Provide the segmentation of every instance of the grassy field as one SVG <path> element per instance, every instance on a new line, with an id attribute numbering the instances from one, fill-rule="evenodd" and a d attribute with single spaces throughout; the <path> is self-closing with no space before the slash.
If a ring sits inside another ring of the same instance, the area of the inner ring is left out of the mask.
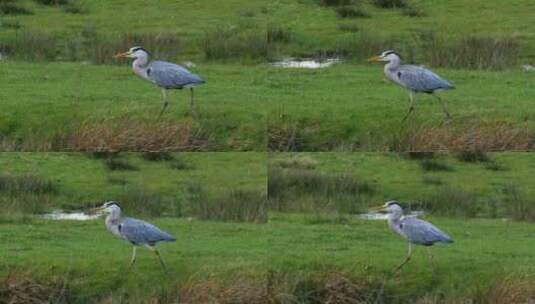
<path id="1" fill-rule="evenodd" d="M 535 163 L 530 153 L 396 154 L 359 153 L 280 153 L 267 156 L 262 153 L 218 153 L 142 154 L 130 153 L 115 155 L 99 154 L 11 153 L 2 155 L 1 201 L 4 212 L 0 218 L 0 235 L 5 247 L 0 253 L 0 272 L 5 278 L 0 284 L 0 298 L 15 299 L 24 296 L 61 303 L 176 303 L 308 303 L 454 303 L 470 301 L 480 303 L 525 303 L 534 298 L 532 239 L 535 233 L 530 171 Z M 135 269 L 127 271 L 131 249 L 128 244 L 117 240 L 106 231 L 102 219 L 82 222 L 44 220 L 39 213 L 58 208 L 80 210 L 118 196 L 126 213 L 151 221 L 177 237 L 177 242 L 159 246 L 172 274 L 165 276 L 150 252 L 141 249 Z M 398 277 L 392 276 L 392 269 L 403 260 L 407 244 L 389 230 L 385 222 L 360 219 L 357 214 L 388 199 L 398 199 L 407 207 L 427 211 L 423 217 L 437 225 L 456 241 L 451 245 L 433 247 L 434 261 L 431 267 L 424 248 L 417 248 L 413 259 Z M 268 195 L 271 210 L 264 221 L 206 216 L 192 207 L 205 199 L 215 203 L 211 213 L 239 212 L 247 204 L 256 204 L 255 197 L 240 196 L 233 201 L 225 199 L 233 188 L 256 193 L 256 197 Z M 25 205 L 30 194 L 47 203 L 40 208 L 14 209 L 15 204 Z M 201 184 L 207 194 L 196 200 L 197 194 L 184 185 Z M 179 202 L 185 212 L 175 213 L 169 209 L 169 202 Z M 144 188 L 149 195 L 139 195 Z M 231 205 L 240 199 L 242 204 Z"/>
<path id="2" fill-rule="evenodd" d="M 518 71 L 496 72 L 440 70 L 441 74 L 455 82 L 458 89 L 442 95 L 454 119 L 445 123 L 440 105 L 431 96 L 418 96 L 415 114 L 406 123 L 401 122 L 408 108 L 408 93 L 383 81 L 382 67 L 347 63 L 322 70 L 301 70 L 281 69 L 265 65 L 217 64 L 211 63 L 201 64 L 196 70 L 206 78 L 208 83 L 196 91 L 199 117 L 189 117 L 188 92 L 173 92 L 168 112 L 161 118 L 157 118 L 162 104 L 159 90 L 141 81 L 127 68 L 66 63 L 39 64 L 16 62 L 1 62 L 5 72 L 0 79 L 6 86 L 0 93 L 3 116 L 0 120 L 3 150 L 46 151 L 69 150 L 97 150 L 156 151 L 160 150 L 191 151 L 263 151 L 267 149 L 281 151 L 394 151 L 442 149 L 525 150 L 533 148 L 534 127 L 531 122 L 534 115 L 531 102 L 535 94 L 532 84 L 535 75 Z"/>
<path id="3" fill-rule="evenodd" d="M 491 220 L 467 220 L 425 217 L 455 238 L 455 243 L 448 247 L 440 246 L 432 248 L 435 264 L 430 264 L 425 248 L 417 248 L 412 261 L 403 271 L 399 278 L 392 277 L 392 271 L 403 259 L 406 253 L 406 243 L 391 232 L 384 221 L 367 221 L 351 218 L 341 223 L 318 222 L 314 217 L 299 215 L 272 215 L 269 244 L 273 253 L 270 257 L 270 265 L 289 281 L 313 277 L 319 282 L 315 283 L 321 286 L 329 276 L 324 273 L 337 272 L 361 279 L 353 281 L 364 298 L 368 297 L 368 303 L 372 303 L 381 298 L 376 290 L 366 290 L 370 285 L 377 288 L 387 278 L 382 300 L 386 303 L 414 303 L 420 301 L 424 303 L 460 302 L 473 301 L 484 303 L 492 303 L 492 294 L 485 299 L 488 288 L 494 284 L 499 288 L 500 281 L 515 280 L 532 279 L 533 269 L 527 266 L 533 258 L 530 241 L 534 230 L 532 225 Z M 314 303 L 314 291 L 314 279 L 310 279 L 308 294 L 309 298 L 304 297 L 299 303 Z M 506 291 L 503 299 L 495 298 L 496 303 L 506 303 Z M 518 298 L 510 303 L 522 303 L 522 299 Z M 343 291 L 338 297 L 343 304 Z M 303 284 L 305 290 L 302 294 L 306 295 L 307 284 Z M 283 255 L 276 252 L 286 252 Z M 527 289 L 523 292 L 533 292 Z"/>
<path id="4" fill-rule="evenodd" d="M 290 41 L 278 46 L 280 54 L 313 54 L 317 52 L 336 51 L 356 33 L 371 33 L 375 36 L 387 38 L 405 46 L 419 33 L 432 31 L 448 39 L 456 39 L 470 35 L 496 37 L 513 36 L 522 42 L 523 58 L 533 58 L 535 54 L 535 26 L 528 21 L 535 4 L 528 0 L 502 1 L 497 0 L 487 1 L 479 0 L 468 3 L 462 0 L 442 1 L 430 1 L 418 0 L 408 1 L 410 7 L 418 12 L 419 17 L 411 17 L 402 9 L 382 9 L 372 5 L 370 1 L 345 1 L 351 3 L 348 7 L 364 11 L 369 18 L 338 18 L 336 7 L 320 6 L 321 0 L 284 0 L 276 2 L 233 0 L 224 3 L 209 1 L 162 1 L 157 5 L 146 6 L 143 1 L 97 1 L 81 0 L 75 2 L 83 14 L 68 14 L 59 6 L 48 6 L 38 5 L 29 0 L 22 0 L 21 4 L 32 11 L 33 15 L 4 15 L 5 23 L 1 35 L 8 38 L 14 36 L 17 31 L 44 32 L 53 36 L 66 37 L 74 35 L 88 27 L 99 34 L 114 37 L 126 33 L 175 34 L 182 42 L 174 48 L 180 50 L 180 56 L 200 56 L 205 35 L 218 28 L 231 26 L 259 31 L 271 27 L 283 29 L 291 34 Z M 323 3 L 342 3 L 343 1 L 323 1 Z M 128 13 L 116 14 L 117 10 Z M 17 26 L 8 26 L 16 21 Z M 46 30 L 42 28 L 43 23 L 47 25 Z"/>
<path id="5" fill-rule="evenodd" d="M 268 79 L 279 86 L 283 97 L 273 104 L 276 108 L 270 111 L 268 119 L 269 146 L 271 150 L 290 151 L 342 151 L 347 150 L 382 151 L 414 151 L 479 149 L 484 151 L 495 150 L 524 150 L 532 148 L 533 127 L 530 117 L 534 114 L 529 109 L 535 93 L 530 83 L 534 81 L 534 75 L 520 72 L 487 72 L 440 70 L 439 73 L 456 84 L 458 89 L 442 94 L 442 99 L 446 102 L 453 117 L 451 121 L 446 121 L 439 103 L 431 96 L 417 95 L 415 113 L 405 122 L 401 122 L 408 109 L 408 93 L 396 86 L 383 81 L 382 66 L 339 65 L 326 70 L 308 71 L 283 71 Z"/>
<path id="6" fill-rule="evenodd" d="M 251 76 L 243 76 L 239 65 L 231 72 L 228 66 L 214 65 L 197 69 L 210 84 L 198 89 L 196 95 L 199 117 L 193 118 L 189 113 L 189 92 L 176 91 L 169 94 L 170 105 L 162 117 L 158 117 L 163 104 L 159 89 L 137 79 L 130 69 L 69 63 L 38 64 L 2 62 L 4 73 L 1 81 L 6 85 L 1 94 L 3 115 L 0 121 L 0 129 L 4 150 L 49 151 L 67 150 L 84 151 L 107 150 L 138 151 L 207 151 L 230 151 L 265 150 L 266 134 L 266 115 L 261 105 L 268 102 L 268 98 L 254 83 L 260 83 L 265 71 L 251 67 Z"/>
<path id="7" fill-rule="evenodd" d="M 533 63 L 535 55 L 535 36 L 527 15 L 533 8 L 531 1 L 471 1 L 409 1 L 408 8 L 390 9 L 378 8 L 369 1 L 341 6 L 319 5 L 337 1 L 286 0 L 273 3 L 237 0 L 215 5 L 210 1 L 165 1 L 156 6 L 146 6 L 137 1 L 76 1 L 71 5 L 37 5 L 34 0 L 16 2 L 33 14 L 4 14 L 2 18 L 0 51 L 8 60 L 1 60 L 3 82 L 0 125 L 1 148 L 5 151 L 90 151 L 107 149 L 127 151 L 365 151 L 485 150 L 526 150 L 534 148 L 531 102 L 535 96 L 532 84 L 535 74 L 522 71 L 520 65 Z M 159 58 L 181 63 L 192 60 L 197 66 L 191 69 L 208 81 L 196 91 L 200 117 L 187 116 L 187 92 L 173 92 L 168 113 L 162 119 L 156 118 L 161 106 L 160 91 L 135 77 L 125 63 L 113 59 L 112 55 L 133 45 L 142 43 Z M 396 48 L 410 62 L 436 67 L 438 72 L 456 85 L 457 89 L 442 95 L 454 118 L 446 123 L 437 102 L 429 96 L 418 96 L 417 111 L 409 122 L 400 123 L 407 109 L 407 93 L 382 79 L 382 66 L 366 64 L 364 58 L 388 48 Z M 270 66 L 267 62 L 287 56 L 342 56 L 345 62 L 323 70 L 281 69 Z M 341 10 L 364 12 L 364 18 L 339 18 L 336 13 Z M 79 14 L 68 13 L 70 7 L 77 7 Z"/>
<path id="8" fill-rule="evenodd" d="M 386 303 L 413 303 L 418 299 L 427 303 L 436 303 L 474 300 L 483 303 L 521 303 L 534 296 L 532 288 L 534 255 L 531 241 L 535 232 L 531 224 L 507 222 L 499 220 L 467 220 L 436 218 L 429 219 L 449 233 L 456 241 L 451 246 L 433 248 L 434 266 L 430 267 L 425 250 L 419 247 L 415 252 L 414 258 L 397 279 L 392 277 L 392 269 L 403 260 L 406 250 L 406 243 L 390 232 L 384 222 L 349 219 L 342 224 L 309 222 L 308 216 L 273 214 L 268 224 L 236 224 L 168 219 L 152 220 L 159 226 L 177 236 L 177 242 L 159 246 L 172 274 L 164 276 L 152 254 L 146 250 L 140 250 L 137 264 L 131 272 L 126 272 L 131 251 L 130 246 L 115 239 L 106 232 L 102 221 L 78 222 L 53 222 L 29 218 L 22 221 L 3 222 L 0 234 L 5 245 L 1 253 L 0 273 L 11 274 L 7 282 L 12 288 L 0 287 L 4 295 L 15 295 L 26 292 L 27 296 L 36 296 L 28 286 L 41 286 L 43 297 L 50 295 L 60 298 L 61 293 L 69 303 L 99 302 L 104 303 L 144 303 L 151 300 L 160 303 L 174 303 L 179 299 L 184 303 L 208 303 L 210 298 L 221 303 L 328 303 L 326 299 L 368 299 L 358 303 L 371 303 L 380 298 Z M 378 293 L 385 279 L 384 293 Z"/>
<path id="9" fill-rule="evenodd" d="M 185 216 L 192 212 L 199 198 L 208 201 L 221 200 L 230 195 L 232 191 L 241 191 L 247 193 L 256 193 L 258 197 L 265 196 L 267 179 L 265 163 L 266 157 L 261 153 L 221 153 L 142 154 L 130 153 L 111 155 L 64 153 L 3 153 L 0 157 L 0 163 L 3 168 L 0 180 L 0 191 L 3 195 L 1 201 L 7 214 L 12 213 L 39 213 L 56 209 L 79 210 L 111 200 L 125 201 L 126 208 L 131 208 L 131 212 L 146 215 L 180 215 Z M 167 160 L 160 160 L 155 156 L 165 157 Z"/>
<path id="10" fill-rule="evenodd" d="M 529 153 L 504 153 L 414 154 L 346 153 L 283 153 L 274 155 L 270 159 L 268 196 L 276 203 L 273 207 L 282 211 L 331 212 L 346 213 L 363 212 L 370 206 L 394 199 L 405 203 L 407 208 L 428 210 L 433 213 L 454 216 L 535 219 L 535 204 L 531 198 L 533 194 L 530 177 L 534 166 L 534 156 Z"/>

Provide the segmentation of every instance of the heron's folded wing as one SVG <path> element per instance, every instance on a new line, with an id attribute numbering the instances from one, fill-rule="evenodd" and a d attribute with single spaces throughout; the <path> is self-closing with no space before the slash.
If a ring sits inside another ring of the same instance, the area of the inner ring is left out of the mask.
<path id="1" fill-rule="evenodd" d="M 433 72 L 425 68 L 411 65 L 404 65 L 399 68 L 398 76 L 402 83 L 403 83 L 410 89 L 417 92 L 422 92 L 431 93 L 436 90 L 445 89 L 450 89 L 454 86 Z"/>
<path id="2" fill-rule="evenodd" d="M 123 237 L 127 240 L 134 243 L 143 244 L 150 244 L 155 243 L 161 241 L 173 241 L 176 239 L 169 234 L 160 230 L 160 229 L 153 225 L 144 221 L 139 220 L 130 218 L 125 218 L 120 225 L 120 232 Z"/>
<path id="3" fill-rule="evenodd" d="M 172 89 L 181 88 L 188 85 L 200 84 L 205 82 L 197 75 L 192 73 L 186 69 L 178 65 L 172 63 L 161 61 L 156 61 L 151 63 L 151 64 L 147 71 L 148 77 L 156 84 L 160 86 L 168 89 Z"/>
<path id="4" fill-rule="evenodd" d="M 427 245 L 431 245 L 436 242 L 443 242 L 448 243 L 452 242 L 451 238 L 446 234 L 436 227 L 430 223 L 413 217 L 407 217 L 403 219 L 401 228 L 411 242 L 418 244 Z"/>

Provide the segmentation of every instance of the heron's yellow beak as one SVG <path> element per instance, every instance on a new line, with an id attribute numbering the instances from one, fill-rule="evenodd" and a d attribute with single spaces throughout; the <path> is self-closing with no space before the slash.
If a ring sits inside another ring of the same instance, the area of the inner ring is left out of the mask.
<path id="1" fill-rule="evenodd" d="M 369 208 L 369 211 L 375 212 L 379 212 L 386 211 L 386 206 L 382 205 L 380 206 L 378 206 Z"/>
<path id="2" fill-rule="evenodd" d="M 370 58 L 369 57 L 368 62 L 376 62 L 381 61 L 382 57 L 378 56 L 375 56 Z"/>
<path id="3" fill-rule="evenodd" d="M 124 53 L 119 53 L 114 56 L 114 58 L 127 58 L 130 54 L 130 52 L 122 52 Z"/>

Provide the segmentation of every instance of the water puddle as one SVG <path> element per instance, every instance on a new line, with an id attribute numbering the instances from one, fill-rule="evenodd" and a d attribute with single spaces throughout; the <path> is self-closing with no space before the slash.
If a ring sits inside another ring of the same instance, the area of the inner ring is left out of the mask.
<path id="1" fill-rule="evenodd" d="M 522 69 L 526 72 L 535 72 L 535 66 L 527 64 L 526 64 L 522 66 Z"/>
<path id="2" fill-rule="evenodd" d="M 341 61 L 341 58 L 332 58 L 313 60 L 315 59 L 302 59 L 288 58 L 283 60 L 271 63 L 274 67 L 291 68 L 306 68 L 311 69 L 326 68 L 332 65 Z"/>
<path id="3" fill-rule="evenodd" d="M 361 219 L 368 220 L 387 220 L 388 218 L 388 214 L 382 213 L 373 212 L 370 212 L 366 213 L 360 214 L 357 216 Z M 413 216 L 420 216 L 424 214 L 424 212 L 422 211 L 413 211 L 405 215 L 410 217 Z"/>
<path id="4" fill-rule="evenodd" d="M 42 218 L 52 220 L 71 220 L 84 221 L 96 219 L 100 216 L 96 214 L 87 214 L 83 212 L 66 212 L 58 210 L 42 215 Z"/>

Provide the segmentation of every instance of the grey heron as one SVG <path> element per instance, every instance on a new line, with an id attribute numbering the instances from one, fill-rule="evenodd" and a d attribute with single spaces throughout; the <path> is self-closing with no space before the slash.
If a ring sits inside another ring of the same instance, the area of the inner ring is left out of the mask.
<path id="1" fill-rule="evenodd" d="M 403 64 L 399 54 L 391 50 L 383 51 L 381 55 L 370 58 L 369 61 L 374 61 L 387 62 L 384 67 L 384 74 L 389 80 L 408 90 L 410 102 L 408 111 L 406 115 L 403 119 L 404 122 L 414 109 L 414 94 L 419 93 L 425 93 L 433 95 L 438 100 L 447 119 L 451 117 L 447 109 L 445 104 L 439 96 L 435 95 L 436 92 L 453 89 L 456 87 L 448 81 L 442 78 L 430 70 L 423 67 L 413 65 Z"/>
<path id="2" fill-rule="evenodd" d="M 162 267 L 165 273 L 167 273 L 167 268 L 155 246 L 159 242 L 171 242 L 176 241 L 174 237 L 151 224 L 141 220 L 130 218 L 122 217 L 121 209 L 118 203 L 114 201 L 104 203 L 101 207 L 93 209 L 96 212 L 101 212 L 107 215 L 105 222 L 107 230 L 116 236 L 129 242 L 133 245 L 133 251 L 131 261 L 129 267 L 132 267 L 136 260 L 136 250 L 137 246 L 145 246 L 153 252 L 157 256 Z"/>
<path id="3" fill-rule="evenodd" d="M 194 108 L 194 87 L 206 82 L 199 76 L 190 72 L 190 71 L 183 67 L 173 63 L 162 61 L 151 61 L 149 52 L 138 46 L 136 46 L 131 48 L 126 52 L 115 55 L 116 58 L 134 58 L 132 65 L 133 70 L 140 78 L 156 85 L 161 88 L 162 96 L 164 104 L 160 115 L 163 113 L 168 105 L 167 96 L 167 90 L 176 89 L 182 89 L 187 88 L 191 91 L 190 107 L 193 112 Z"/>
<path id="4" fill-rule="evenodd" d="M 453 243 L 453 240 L 446 234 L 429 222 L 419 219 L 414 216 L 403 216 L 403 210 L 397 201 L 388 201 L 384 205 L 371 209 L 375 211 L 388 213 L 388 225 L 392 231 L 398 234 L 408 241 L 408 253 L 405 259 L 400 265 L 395 268 L 396 272 L 402 268 L 411 258 L 412 252 L 412 245 L 432 246 L 436 243 Z"/>

